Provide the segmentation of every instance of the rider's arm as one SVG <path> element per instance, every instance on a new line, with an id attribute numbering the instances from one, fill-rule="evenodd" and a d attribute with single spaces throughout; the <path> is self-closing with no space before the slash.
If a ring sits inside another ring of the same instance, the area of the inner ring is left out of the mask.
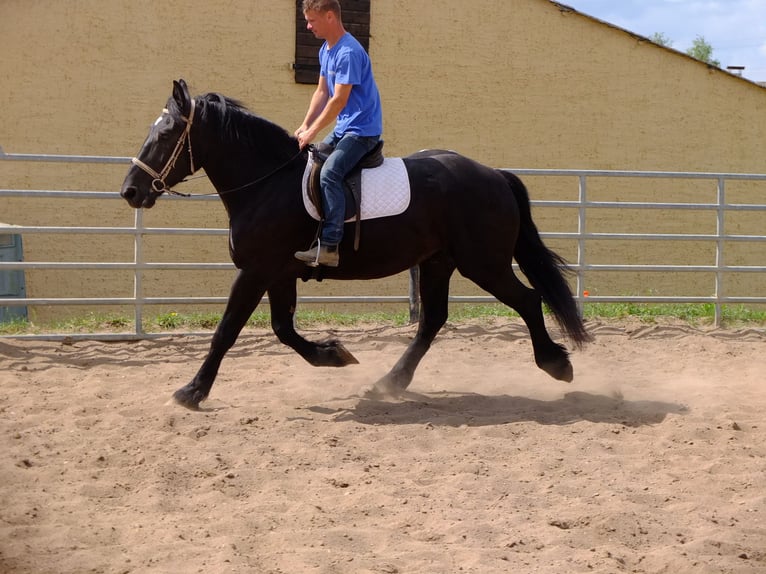
<path id="1" fill-rule="evenodd" d="M 316 89 L 312 96 L 307 113 L 300 127 L 295 132 L 296 138 L 302 132 L 306 131 L 320 114 L 327 104 L 329 97 L 329 92 L 325 75 L 320 77 Z"/>
<path id="2" fill-rule="evenodd" d="M 302 132 L 298 134 L 299 141 L 302 147 L 312 142 L 316 137 L 320 131 L 332 123 L 347 104 L 353 85 L 349 84 L 335 84 L 334 94 L 331 98 L 327 99 L 324 107 L 318 114 L 313 116 L 313 120 L 309 121 L 307 127 Z M 307 114 L 307 119 L 309 119 L 311 114 Z M 314 98 L 312 98 L 312 108 L 313 106 Z"/>

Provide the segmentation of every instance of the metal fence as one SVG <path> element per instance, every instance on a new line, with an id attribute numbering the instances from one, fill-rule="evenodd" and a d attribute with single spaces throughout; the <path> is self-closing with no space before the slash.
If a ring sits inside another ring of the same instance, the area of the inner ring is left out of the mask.
<path id="1" fill-rule="evenodd" d="M 726 217 L 733 212 L 766 212 L 766 184 L 762 199 L 755 203 L 729 203 L 726 198 L 726 184 L 735 181 L 766 182 L 766 174 L 615 171 L 513 169 L 518 176 L 562 176 L 576 178 L 579 199 L 571 201 L 531 201 L 534 207 L 570 208 L 578 211 L 577 232 L 541 232 L 543 239 L 563 239 L 577 242 L 577 258 L 569 265 L 576 275 L 575 292 L 580 309 L 586 301 L 593 303 L 635 302 L 640 303 L 709 303 L 714 305 L 716 326 L 721 322 L 723 304 L 766 304 L 766 281 L 763 293 L 756 296 L 727 296 L 724 287 L 724 276 L 734 273 L 764 273 L 765 265 L 726 265 L 725 246 L 733 242 L 765 243 L 766 234 L 735 235 L 726 232 Z M 107 339 L 146 338 L 154 335 L 143 331 L 144 308 L 151 305 L 217 304 L 226 302 L 227 297 L 147 297 L 143 295 L 142 276 L 148 270 L 190 270 L 233 269 L 232 263 L 150 263 L 145 260 L 143 238 L 152 235 L 226 235 L 228 229 L 146 227 L 143 222 L 143 210 L 135 210 L 135 223 L 130 227 L 12 226 L 1 229 L 14 234 L 81 234 L 129 236 L 134 245 L 134 259 L 127 262 L 0 262 L 0 270 L 71 269 L 131 270 L 133 274 L 133 296 L 106 298 L 0 298 L 0 306 L 71 305 L 128 305 L 134 308 L 134 333 L 69 335 L 52 334 L 23 336 L 38 339 L 72 338 Z M 591 271 L 713 273 L 716 277 L 709 296 L 657 296 L 649 295 L 614 296 L 585 295 L 585 274 Z M 592 233 L 586 231 L 589 215 L 599 209 L 682 210 L 710 211 L 716 214 L 716 232 L 711 234 Z M 588 243 L 596 241 L 701 241 L 715 244 L 715 263 L 711 265 L 664 265 L 588 264 Z M 588 184 L 595 178 L 635 178 L 677 180 L 705 180 L 715 186 L 717 200 L 709 203 L 678 203 L 611 201 L 591 201 L 588 196 Z M 79 199 L 125 201 L 115 192 L 0 189 L 0 197 Z M 0 161 L 128 164 L 131 158 L 119 157 L 21 154 L 5 154 L 0 147 Z M 300 297 L 298 302 L 311 303 L 413 303 L 413 288 L 399 296 L 366 296 Z M 478 296 L 451 296 L 451 302 L 472 303 L 494 302 L 495 298 Z M 181 201 L 219 201 L 218 196 L 192 196 Z M 179 201 L 169 196 L 162 201 Z"/>

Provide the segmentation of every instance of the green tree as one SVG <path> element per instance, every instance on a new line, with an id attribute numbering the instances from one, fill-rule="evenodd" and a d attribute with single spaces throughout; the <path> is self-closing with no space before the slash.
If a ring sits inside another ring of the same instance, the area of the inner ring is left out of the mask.
<path id="1" fill-rule="evenodd" d="M 667 36 L 663 33 L 659 32 L 655 32 L 649 39 L 653 42 L 660 45 L 667 47 L 672 47 L 673 41 Z"/>
<path id="2" fill-rule="evenodd" d="M 714 66 L 719 67 L 721 66 L 720 61 L 713 59 L 713 47 L 707 42 L 703 36 L 697 36 L 693 43 L 692 47 L 686 51 L 687 54 L 699 60 Z"/>

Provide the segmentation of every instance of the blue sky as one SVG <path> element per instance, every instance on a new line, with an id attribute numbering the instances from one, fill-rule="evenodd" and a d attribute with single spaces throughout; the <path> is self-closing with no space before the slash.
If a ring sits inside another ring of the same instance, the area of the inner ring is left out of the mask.
<path id="1" fill-rule="evenodd" d="M 682 52 L 690 48 L 696 36 L 702 36 L 713 48 L 713 58 L 720 61 L 722 68 L 732 65 L 746 67 L 743 75 L 751 80 L 766 82 L 766 0 L 558 0 L 579 11 L 644 36 L 651 36 L 655 33 L 662 33 L 673 42 L 671 47 Z"/>

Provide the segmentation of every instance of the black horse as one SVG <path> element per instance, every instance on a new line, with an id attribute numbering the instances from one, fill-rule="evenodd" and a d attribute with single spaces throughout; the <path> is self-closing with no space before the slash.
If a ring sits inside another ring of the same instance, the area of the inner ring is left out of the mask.
<path id="1" fill-rule="evenodd" d="M 381 278 L 419 266 L 422 312 L 417 334 L 389 373 L 376 383 L 375 391 L 396 394 L 410 385 L 414 371 L 447 318 L 450 276 L 457 271 L 518 312 L 528 326 L 537 365 L 558 380 L 571 381 L 574 373 L 565 348 L 551 340 L 544 323 L 541 300 L 545 302 L 568 337 L 578 348 L 589 339 L 564 276 L 564 261 L 543 244 L 531 216 L 527 190 L 515 175 L 487 167 L 449 150 L 427 150 L 404 158 L 412 192 L 410 207 L 398 216 L 362 221 L 360 250 L 354 251 L 351 224 L 340 247 L 340 267 L 320 269 L 326 279 L 355 280 Z M 230 255 L 239 271 L 233 284 L 226 308 L 213 336 L 209 353 L 192 381 L 174 393 L 175 401 L 193 410 L 209 395 L 221 362 L 266 292 L 270 302 L 272 327 L 279 340 L 295 350 L 312 365 L 337 367 L 358 362 L 338 341 L 318 343 L 307 341 L 294 328 L 297 279 L 308 279 L 313 270 L 294 258 L 294 252 L 307 247 L 315 236 L 317 224 L 305 211 L 300 188 L 308 156 L 284 129 L 247 111 L 238 101 L 214 93 L 192 98 L 184 81 L 174 82 L 172 97 L 149 133 L 122 186 L 121 194 L 133 208 L 151 208 L 160 195 L 202 167 L 222 199 L 230 220 Z M 514 257 L 533 288 L 527 288 L 514 274 L 511 262 Z"/>

